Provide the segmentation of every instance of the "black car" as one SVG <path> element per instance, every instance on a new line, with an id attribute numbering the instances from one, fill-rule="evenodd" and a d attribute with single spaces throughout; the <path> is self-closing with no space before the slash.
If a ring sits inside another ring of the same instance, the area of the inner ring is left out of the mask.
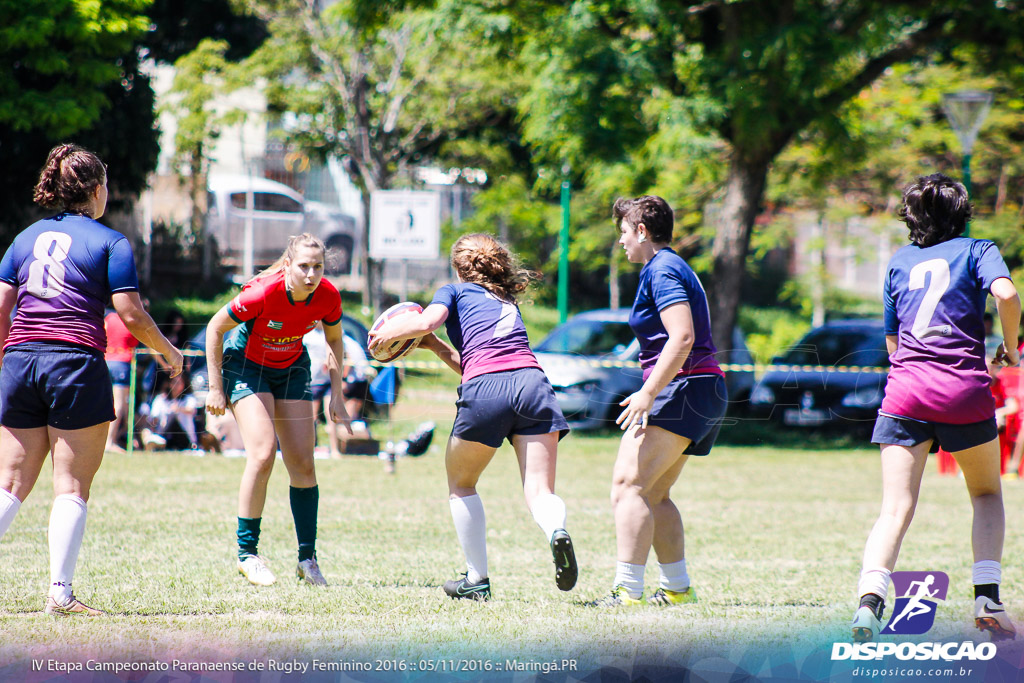
<path id="1" fill-rule="evenodd" d="M 868 429 L 873 424 L 882 401 L 890 363 L 886 347 L 883 321 L 875 319 L 851 319 L 831 322 L 810 331 L 784 355 L 773 359 L 774 368 L 765 373 L 752 391 L 750 403 L 750 414 L 755 417 L 770 418 L 788 426 L 813 427 L 829 425 Z"/>

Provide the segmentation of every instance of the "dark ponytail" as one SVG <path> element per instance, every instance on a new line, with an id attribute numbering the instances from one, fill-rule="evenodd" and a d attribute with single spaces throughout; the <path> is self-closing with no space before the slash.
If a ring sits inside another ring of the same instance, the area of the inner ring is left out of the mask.
<path id="1" fill-rule="evenodd" d="M 51 150 L 34 189 L 33 198 L 35 203 L 47 209 L 56 210 L 80 210 L 88 205 L 97 188 L 106 183 L 106 167 L 95 154 L 76 145 L 65 143 L 57 146 Z"/>

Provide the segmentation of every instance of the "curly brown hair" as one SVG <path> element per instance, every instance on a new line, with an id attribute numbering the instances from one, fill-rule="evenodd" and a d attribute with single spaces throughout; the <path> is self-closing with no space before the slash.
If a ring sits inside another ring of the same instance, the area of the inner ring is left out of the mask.
<path id="1" fill-rule="evenodd" d="M 478 233 L 461 236 L 454 244 L 451 251 L 451 264 L 462 281 L 481 285 L 503 300 L 513 302 L 538 277 L 536 273 L 522 267 L 517 257 L 502 243 L 490 235 Z"/>
<path id="2" fill-rule="evenodd" d="M 66 211 L 81 210 L 89 205 L 90 200 L 97 188 L 106 183 L 106 167 L 97 155 L 75 144 L 63 143 L 55 147 L 50 151 L 33 192 L 33 202 L 47 209 Z"/>

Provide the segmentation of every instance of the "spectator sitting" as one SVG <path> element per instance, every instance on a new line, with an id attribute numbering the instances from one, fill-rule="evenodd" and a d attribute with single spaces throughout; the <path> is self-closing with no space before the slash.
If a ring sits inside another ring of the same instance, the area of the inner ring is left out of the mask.
<path id="1" fill-rule="evenodd" d="M 140 408 L 140 413 L 145 416 L 147 427 L 142 430 L 142 441 L 147 450 L 165 449 L 170 450 L 198 450 L 200 442 L 199 431 L 196 422 L 198 404 L 191 392 L 189 377 L 184 373 L 171 378 L 165 373 L 159 373 L 155 395 L 151 403 Z"/>

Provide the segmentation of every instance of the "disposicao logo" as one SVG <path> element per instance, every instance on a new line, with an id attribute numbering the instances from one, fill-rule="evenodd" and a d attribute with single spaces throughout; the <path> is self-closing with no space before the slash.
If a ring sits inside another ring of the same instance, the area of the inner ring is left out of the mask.
<path id="1" fill-rule="evenodd" d="M 946 599 L 949 583 L 949 577 L 941 571 L 908 572 L 892 572 L 891 578 L 896 596 L 891 618 L 880 633 L 890 635 L 918 635 L 926 633 L 934 625 L 937 604 Z M 849 643 L 833 643 L 831 660 L 879 660 L 892 655 L 900 660 L 936 661 L 979 660 L 989 660 L 995 657 L 997 649 L 993 643 L 953 642 L 942 643 L 934 642 L 879 642 Z"/>
<path id="2" fill-rule="evenodd" d="M 946 599 L 949 585 L 949 577 L 942 571 L 928 571 L 920 572 L 909 571 L 905 572 L 892 572 L 891 578 L 896 598 L 889 621 L 880 634 L 917 635 L 926 633 L 934 624 L 937 604 Z"/>

